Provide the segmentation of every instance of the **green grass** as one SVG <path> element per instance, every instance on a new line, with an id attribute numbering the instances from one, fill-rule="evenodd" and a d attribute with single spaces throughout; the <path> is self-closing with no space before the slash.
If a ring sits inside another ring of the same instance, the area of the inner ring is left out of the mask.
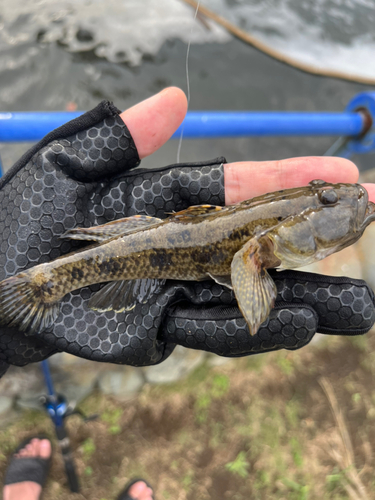
<path id="1" fill-rule="evenodd" d="M 109 410 L 109 409 L 102 413 L 101 418 L 101 420 L 107 424 L 108 432 L 113 435 L 118 434 L 121 432 L 122 428 L 120 424 L 120 420 L 122 416 L 123 412 L 121 408 L 114 408 L 116 409 Z"/>
<path id="2" fill-rule="evenodd" d="M 365 342 L 348 339 L 328 339 L 326 343 L 294 353 L 281 352 L 250 359 L 237 359 L 228 364 L 213 369 L 204 364 L 182 382 L 160 386 L 146 386 L 140 397 L 128 402 L 123 402 L 95 393 L 81 405 L 85 414 L 100 413 L 100 418 L 87 424 L 75 417 L 68 421 L 77 465 L 83 486 L 82 496 L 93 500 L 114 499 L 130 477 L 144 477 L 157 487 L 156 498 L 190 500 L 249 500 L 348 500 L 349 473 L 330 452 L 333 448 L 339 456 L 345 449 L 327 397 L 317 381 L 322 375 L 330 382 L 345 420 L 354 451 L 354 472 L 364 470 L 360 476 L 369 498 L 375 498 L 375 482 L 372 472 L 375 467 L 375 433 L 372 428 L 375 417 L 375 371 L 368 361 L 374 357 L 375 339 L 369 337 Z M 4 471 L 7 458 L 23 436 L 45 430 L 53 437 L 54 430 L 48 416 L 41 412 L 26 411 L 21 413 L 16 421 L 3 430 L 0 442 L 0 465 Z M 71 500 L 64 486 L 64 474 L 61 463 L 56 460 L 45 498 Z"/>
<path id="3" fill-rule="evenodd" d="M 234 461 L 225 464 L 225 468 L 231 473 L 235 475 L 237 475 L 243 478 L 244 478 L 248 477 L 249 473 L 249 465 L 250 465 L 246 458 L 247 455 L 245 451 L 241 451 L 237 456 Z"/>
<path id="4" fill-rule="evenodd" d="M 96 449 L 96 447 L 93 439 L 91 437 L 87 439 L 86 439 L 81 446 L 82 452 L 83 452 L 83 456 L 86 461 L 90 459 L 94 453 Z"/>

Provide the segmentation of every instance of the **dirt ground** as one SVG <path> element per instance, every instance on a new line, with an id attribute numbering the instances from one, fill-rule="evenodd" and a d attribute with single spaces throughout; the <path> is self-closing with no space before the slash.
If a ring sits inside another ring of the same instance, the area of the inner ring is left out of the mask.
<path id="1" fill-rule="evenodd" d="M 144 477 L 154 486 L 157 500 L 220 500 L 279 499 L 297 500 L 332 499 L 375 499 L 375 383 L 375 334 L 371 333 L 364 337 L 350 338 L 327 337 L 322 342 L 308 346 L 299 352 L 281 352 L 235 360 L 218 368 L 201 367 L 181 383 L 165 386 L 147 386 L 139 397 L 127 402 L 119 402 L 99 394 L 91 395 L 80 407 L 86 414 L 99 413 L 97 420 L 85 423 L 77 416 L 70 417 L 67 423 L 81 484 L 81 494 L 71 494 L 67 488 L 62 462 L 56 443 L 51 473 L 46 489 L 45 498 L 56 500 L 113 500 L 131 477 Z M 23 437 L 40 432 L 53 436 L 53 425 L 44 413 L 28 411 L 20 414 L 19 419 L 3 430 L 0 445 L 0 476 L 4 473 L 8 455 Z"/>

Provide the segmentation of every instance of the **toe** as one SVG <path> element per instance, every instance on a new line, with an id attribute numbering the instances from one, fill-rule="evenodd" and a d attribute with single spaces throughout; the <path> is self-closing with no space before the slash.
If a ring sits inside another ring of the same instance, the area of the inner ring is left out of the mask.
<path id="1" fill-rule="evenodd" d="M 39 446 L 39 456 L 44 459 L 48 459 L 51 455 L 51 444 L 49 440 L 45 439 L 44 439 L 40 441 Z"/>
<path id="2" fill-rule="evenodd" d="M 135 500 L 152 500 L 153 490 L 149 487 L 148 487 L 146 483 L 142 481 L 139 481 L 133 485 L 132 486 L 129 490 L 128 495 Z"/>
<path id="3" fill-rule="evenodd" d="M 15 458 L 25 458 L 30 457 L 28 458 L 40 457 L 44 459 L 48 459 L 51 455 L 51 442 L 47 439 L 42 439 L 34 438 L 18 452 L 15 456 Z"/>
<path id="4" fill-rule="evenodd" d="M 31 441 L 26 447 L 27 456 L 32 458 L 38 456 L 39 452 L 39 440 L 37 439 L 32 439 Z"/>
<path id="5" fill-rule="evenodd" d="M 140 494 L 144 492 L 147 487 L 147 486 L 144 482 L 140 481 L 132 485 L 132 486 L 129 491 L 129 495 L 134 498 L 138 498 Z"/>
<path id="6" fill-rule="evenodd" d="M 153 498 L 153 490 L 149 487 L 148 486 L 145 492 L 145 496 L 144 500 L 152 500 Z"/>

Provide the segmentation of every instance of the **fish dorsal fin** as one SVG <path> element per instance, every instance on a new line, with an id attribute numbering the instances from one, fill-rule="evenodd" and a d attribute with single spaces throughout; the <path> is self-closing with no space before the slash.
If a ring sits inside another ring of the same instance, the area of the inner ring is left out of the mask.
<path id="1" fill-rule="evenodd" d="M 197 205 L 195 206 L 191 206 L 184 210 L 174 213 L 170 216 L 168 220 L 175 222 L 193 222 L 194 217 L 203 217 L 215 214 L 216 213 L 224 211 L 227 211 L 229 207 L 225 207 L 213 205 Z"/>
<path id="2" fill-rule="evenodd" d="M 277 294 L 276 285 L 268 273 L 263 265 L 261 257 L 261 248 L 257 238 L 252 238 L 235 254 L 231 266 L 231 278 L 234 292 L 240 309 L 247 322 L 251 336 L 255 334 L 260 326 L 267 318 L 274 304 Z"/>
<path id="3" fill-rule="evenodd" d="M 92 309 L 102 312 L 113 310 L 117 312 L 128 311 L 134 308 L 137 303 L 146 303 L 153 294 L 157 293 L 165 282 L 165 279 L 149 279 L 145 279 L 125 280 L 110 282 L 94 295 L 89 300 L 88 306 Z"/>
<path id="4" fill-rule="evenodd" d="M 162 222 L 162 219 L 141 215 L 135 215 L 135 216 L 124 218 L 101 225 L 85 228 L 74 228 L 68 231 L 61 236 L 62 238 L 66 238 L 78 240 L 89 240 L 101 243 L 115 237 L 122 236 L 154 225 Z"/>

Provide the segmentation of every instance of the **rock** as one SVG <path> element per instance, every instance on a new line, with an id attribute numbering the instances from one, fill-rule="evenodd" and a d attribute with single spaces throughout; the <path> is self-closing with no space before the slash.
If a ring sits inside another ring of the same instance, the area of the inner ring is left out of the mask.
<path id="1" fill-rule="evenodd" d="M 19 409 L 35 409 L 41 411 L 44 407 L 41 401 L 42 396 L 46 395 L 46 390 L 41 390 L 30 393 L 26 395 L 22 395 L 16 399 L 16 407 Z"/>
<path id="2" fill-rule="evenodd" d="M 87 374 L 79 376 L 79 383 L 77 380 L 78 376 L 72 377 L 68 380 L 57 382 L 55 385 L 55 389 L 58 394 L 62 394 L 66 400 L 69 405 L 74 407 L 78 405 L 86 398 L 92 393 L 96 386 L 97 380 L 97 374 L 94 378 L 91 374 Z"/>
<path id="3" fill-rule="evenodd" d="M 46 392 L 44 380 L 41 368 L 39 363 L 20 367 L 11 366 L 0 382 L 0 393 L 4 396 L 16 401 L 16 406 L 24 408 L 34 408 L 41 409 L 42 407 L 39 401 L 41 395 Z"/>
<path id="4" fill-rule="evenodd" d="M 129 399 L 139 392 L 145 383 L 145 378 L 140 368 L 122 366 L 120 367 L 103 372 L 100 377 L 98 383 L 99 389 L 102 393 L 113 396 L 119 399 Z"/>
<path id="5" fill-rule="evenodd" d="M 66 353 L 59 353 L 48 359 L 53 383 L 56 393 L 63 395 L 69 405 L 73 407 L 77 405 L 90 394 L 96 386 L 99 373 L 97 363 L 73 356 Z M 29 373 L 28 376 L 32 375 L 33 383 L 30 384 L 21 391 L 17 400 L 17 406 L 23 408 L 31 408 L 42 409 L 40 398 L 48 393 L 40 364 L 33 365 L 34 371 Z M 24 376 L 29 371 L 29 367 L 24 367 Z"/>
<path id="6" fill-rule="evenodd" d="M 230 363 L 228 362 L 233 362 L 234 358 L 221 356 L 211 353 L 207 353 L 207 358 L 208 366 L 213 367 L 223 366 L 224 365 Z"/>
<path id="7" fill-rule="evenodd" d="M 9 397 L 4 396 L 0 396 L 0 417 L 7 413 L 12 409 L 13 403 L 13 399 Z"/>
<path id="8" fill-rule="evenodd" d="M 78 405 L 81 401 L 90 395 L 97 385 L 100 369 L 97 362 L 91 361 L 64 353 L 60 353 L 57 355 L 53 356 L 50 363 L 51 367 L 51 372 L 56 392 L 62 394 L 70 405 L 74 406 Z"/>
<path id="9" fill-rule="evenodd" d="M 92 32 L 88 30 L 80 27 L 76 33 L 76 37 L 78 41 L 83 42 L 92 42 L 94 39 L 94 37 Z"/>
<path id="10" fill-rule="evenodd" d="M 202 364 L 206 357 L 206 353 L 202 351 L 187 349 L 181 346 L 176 346 L 172 354 L 162 363 L 158 365 L 143 368 L 147 383 L 158 384 L 175 382 L 182 379 L 201 364 Z"/>
<path id="11" fill-rule="evenodd" d="M 0 427 L 2 428 L 9 424 L 14 422 L 17 416 L 17 414 L 14 408 L 14 398 L 9 397 L 5 396 L 0 396 Z"/>
<path id="12" fill-rule="evenodd" d="M 15 397 L 32 392 L 36 389 L 39 389 L 44 387 L 43 375 L 39 364 L 34 364 L 23 367 L 19 367 L 11 366 L 6 373 L 0 380 L 0 393 L 2 396 Z"/>

